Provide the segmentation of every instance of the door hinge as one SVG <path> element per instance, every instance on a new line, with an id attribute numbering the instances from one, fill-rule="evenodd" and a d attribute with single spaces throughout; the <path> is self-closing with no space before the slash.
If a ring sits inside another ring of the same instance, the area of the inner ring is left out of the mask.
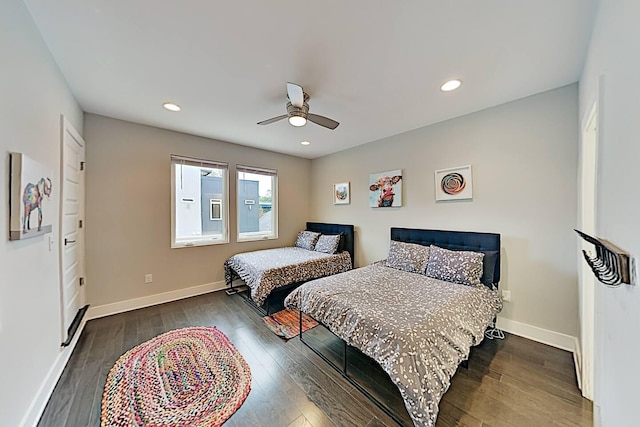
<path id="1" fill-rule="evenodd" d="M 82 161 L 80 163 L 80 171 L 84 171 L 85 169 L 85 163 L 86 162 Z"/>
<path id="2" fill-rule="evenodd" d="M 79 280 L 79 285 L 82 286 L 84 285 L 85 281 L 83 277 L 80 277 Z"/>
<path id="3" fill-rule="evenodd" d="M 83 220 L 79 220 L 78 228 L 79 226 L 79 228 L 83 228 Z"/>

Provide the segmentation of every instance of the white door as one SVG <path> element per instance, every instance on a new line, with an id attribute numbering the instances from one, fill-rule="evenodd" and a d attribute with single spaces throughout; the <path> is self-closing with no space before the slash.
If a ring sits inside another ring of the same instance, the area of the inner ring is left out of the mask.
<path id="1" fill-rule="evenodd" d="M 61 208 L 60 223 L 60 270 L 62 323 L 62 340 L 68 344 L 75 329 L 69 330 L 76 316 L 85 305 L 84 246 L 84 178 L 85 144 L 84 140 L 67 120 L 62 116 Z"/>
<path id="2" fill-rule="evenodd" d="M 586 117 L 582 134 L 581 189 L 581 217 L 580 230 L 592 236 L 596 234 L 596 193 L 597 171 L 597 104 L 594 104 Z M 595 292 L 596 281 L 593 272 L 584 260 L 580 258 L 581 266 L 581 308 L 581 352 L 582 356 L 581 365 L 581 389 L 584 397 L 593 400 L 594 396 L 595 350 L 594 340 L 595 336 L 596 305 Z M 593 254 L 593 245 L 581 239 L 581 249 Z"/>

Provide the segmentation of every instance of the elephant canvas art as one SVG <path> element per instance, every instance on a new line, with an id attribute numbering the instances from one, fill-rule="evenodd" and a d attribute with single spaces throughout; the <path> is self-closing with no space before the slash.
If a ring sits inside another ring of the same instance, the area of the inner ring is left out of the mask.
<path id="1" fill-rule="evenodd" d="M 53 193 L 52 172 L 41 164 L 20 153 L 11 153 L 11 199 L 10 240 L 19 240 L 39 236 L 52 231 L 52 223 L 54 206 L 50 199 Z"/>

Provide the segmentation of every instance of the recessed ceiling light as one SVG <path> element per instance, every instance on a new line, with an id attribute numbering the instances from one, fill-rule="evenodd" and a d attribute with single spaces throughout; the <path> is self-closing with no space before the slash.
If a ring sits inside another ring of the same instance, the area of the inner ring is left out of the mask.
<path id="1" fill-rule="evenodd" d="M 163 106 L 166 110 L 174 112 L 177 112 L 181 110 L 181 107 L 177 104 L 173 102 L 167 102 L 163 103 Z"/>
<path id="2" fill-rule="evenodd" d="M 301 145 L 307 146 L 311 144 L 309 141 L 303 141 L 302 140 Z"/>
<path id="3" fill-rule="evenodd" d="M 452 91 L 460 87 L 462 83 L 460 80 L 449 80 L 442 85 L 440 89 L 445 92 Z"/>

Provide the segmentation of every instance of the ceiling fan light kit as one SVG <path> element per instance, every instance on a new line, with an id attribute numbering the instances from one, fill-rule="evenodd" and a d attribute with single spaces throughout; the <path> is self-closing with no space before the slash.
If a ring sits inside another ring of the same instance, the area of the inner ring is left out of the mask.
<path id="1" fill-rule="evenodd" d="M 299 115 L 291 115 L 288 120 L 291 125 L 296 127 L 300 127 L 305 125 L 307 121 L 303 116 Z"/>
<path id="2" fill-rule="evenodd" d="M 301 108 L 296 107 L 290 102 L 287 103 L 288 119 L 289 123 L 293 126 L 299 127 L 305 125 L 307 121 L 307 117 L 309 108 L 308 103 L 304 102 Z M 304 98 L 308 99 L 308 95 L 306 93 Z"/>
<path id="3" fill-rule="evenodd" d="M 309 95 L 303 91 L 303 88 L 299 85 L 289 82 L 287 85 L 287 96 L 289 100 L 287 104 L 287 114 L 271 118 L 257 123 L 260 125 L 266 125 L 287 118 L 290 124 L 297 127 L 304 126 L 307 120 L 329 129 L 334 130 L 340 123 L 329 118 L 315 114 L 310 114 L 308 105 Z"/>

